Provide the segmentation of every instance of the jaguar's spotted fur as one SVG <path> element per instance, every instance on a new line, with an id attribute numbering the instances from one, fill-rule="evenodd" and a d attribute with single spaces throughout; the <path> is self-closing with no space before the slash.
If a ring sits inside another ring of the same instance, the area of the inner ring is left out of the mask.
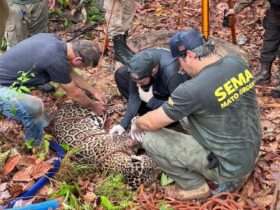
<path id="1" fill-rule="evenodd" d="M 127 137 L 116 137 L 112 138 L 103 128 L 103 120 L 92 112 L 75 104 L 65 103 L 58 111 L 53 121 L 54 134 L 59 143 L 67 144 L 72 147 L 79 147 L 78 160 L 84 162 L 92 164 L 97 168 L 107 172 L 117 172 L 123 174 L 127 182 L 131 187 L 136 188 L 141 184 L 149 184 L 156 178 L 158 171 L 155 164 L 148 156 L 144 155 L 136 156 L 133 151 L 133 147 L 135 147 L 135 143 Z"/>

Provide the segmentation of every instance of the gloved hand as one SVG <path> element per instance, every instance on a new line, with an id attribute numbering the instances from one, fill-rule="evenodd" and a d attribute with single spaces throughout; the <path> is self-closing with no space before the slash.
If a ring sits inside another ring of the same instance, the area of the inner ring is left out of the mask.
<path id="1" fill-rule="evenodd" d="M 138 90 L 140 99 L 145 102 L 148 103 L 148 102 L 153 96 L 153 92 L 152 85 L 147 92 L 142 89 L 142 88 L 138 86 Z"/>
<path id="2" fill-rule="evenodd" d="M 109 134 L 113 136 L 114 135 L 120 135 L 124 133 L 125 131 L 125 129 L 119 124 L 117 125 L 115 125 L 110 129 Z"/>
<path id="3" fill-rule="evenodd" d="M 132 139 L 137 141 L 141 143 L 142 143 L 144 134 L 145 134 L 145 132 L 138 128 L 136 124 L 136 121 L 137 117 L 134 117 L 131 122 L 131 126 L 130 135 Z"/>

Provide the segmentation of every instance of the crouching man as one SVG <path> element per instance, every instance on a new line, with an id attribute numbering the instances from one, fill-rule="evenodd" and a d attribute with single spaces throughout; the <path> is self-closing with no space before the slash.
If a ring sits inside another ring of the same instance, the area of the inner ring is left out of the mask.
<path id="1" fill-rule="evenodd" d="M 220 57 L 215 53 L 214 46 L 204 41 L 200 33 L 193 29 L 182 32 L 178 32 L 170 39 L 171 54 L 178 59 L 181 66 L 192 79 L 186 81 L 177 87 L 168 100 L 159 108 L 133 120 L 131 131 L 131 137 L 141 142 L 148 155 L 154 159 L 164 172 L 174 180 L 176 184 L 166 188 L 166 194 L 181 200 L 203 198 L 209 196 L 210 190 L 206 180 L 210 180 L 218 185 L 216 192 L 232 191 L 238 189 L 253 170 L 260 147 L 261 135 L 259 114 L 254 87 L 253 75 L 241 58 L 230 56 Z M 184 131 L 178 132 L 164 128 L 162 128 L 176 121 L 180 121 Z M 189 135 L 185 130 L 190 130 Z"/>
<path id="2" fill-rule="evenodd" d="M 100 57 L 100 53 L 98 45 L 88 40 L 82 40 L 69 43 L 65 43 L 53 34 L 43 33 L 32 36 L 19 43 L 0 57 L 0 113 L 9 118 L 15 119 L 22 123 L 24 128 L 26 140 L 33 140 L 37 145 L 41 141 L 44 129 L 48 124 L 48 120 L 45 115 L 43 103 L 40 98 L 31 95 L 19 93 L 14 89 L 9 88 L 12 86 L 16 88 L 25 87 L 34 87 L 45 84 L 51 81 L 60 83 L 68 96 L 81 105 L 92 110 L 100 115 L 105 109 L 104 102 L 104 96 L 98 92 L 92 87 L 82 78 L 73 71 L 73 67 L 79 67 L 96 66 Z M 90 99 L 84 91 L 87 90 L 96 100 Z"/>

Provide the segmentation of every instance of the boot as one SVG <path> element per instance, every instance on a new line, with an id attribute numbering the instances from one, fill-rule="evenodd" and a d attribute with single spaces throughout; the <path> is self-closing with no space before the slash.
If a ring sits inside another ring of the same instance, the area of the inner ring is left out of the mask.
<path id="1" fill-rule="evenodd" d="M 203 199 L 208 197 L 211 193 L 209 187 L 207 183 L 204 183 L 203 185 L 195 189 L 189 190 L 182 189 L 182 188 L 175 184 L 165 187 L 165 195 L 169 197 L 174 198 L 178 200 L 185 201 L 195 199 Z"/>
<path id="2" fill-rule="evenodd" d="M 116 60 L 120 62 L 125 65 L 128 65 L 128 63 L 131 58 L 134 54 L 134 52 L 130 50 L 126 43 L 126 35 L 124 35 L 120 34 L 113 37 L 113 41 L 115 56 Z"/>
<path id="3" fill-rule="evenodd" d="M 255 79 L 256 84 L 261 85 L 269 84 L 270 82 L 271 74 L 271 70 L 272 62 L 268 63 L 261 63 L 260 71 L 256 74 Z"/>

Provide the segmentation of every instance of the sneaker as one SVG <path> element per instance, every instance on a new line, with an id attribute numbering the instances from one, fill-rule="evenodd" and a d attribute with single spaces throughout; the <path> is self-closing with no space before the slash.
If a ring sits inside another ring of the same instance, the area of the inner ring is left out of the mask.
<path id="1" fill-rule="evenodd" d="M 207 183 L 206 183 L 201 186 L 195 189 L 189 190 L 185 190 L 175 184 L 170 186 L 165 187 L 165 195 L 169 197 L 175 198 L 175 199 L 184 201 L 187 200 L 198 199 L 202 199 L 206 198 L 210 195 L 210 191 L 209 187 Z"/>

